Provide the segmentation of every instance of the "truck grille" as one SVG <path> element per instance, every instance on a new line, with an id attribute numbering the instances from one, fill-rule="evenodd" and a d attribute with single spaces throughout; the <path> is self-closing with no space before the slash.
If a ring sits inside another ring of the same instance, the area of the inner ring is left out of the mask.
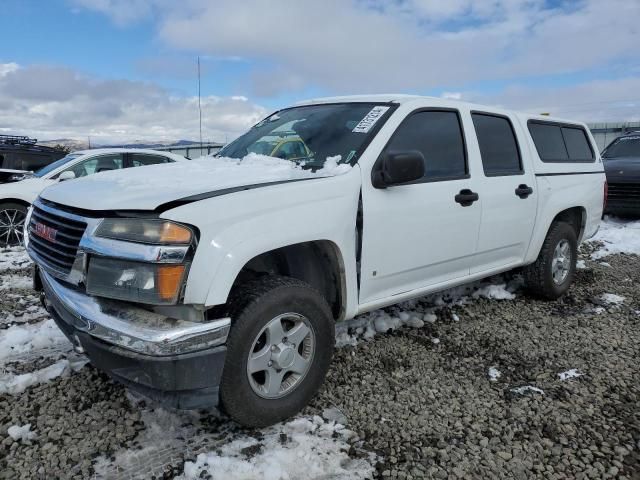
<path id="1" fill-rule="evenodd" d="M 34 206 L 29 225 L 29 246 L 47 266 L 63 273 L 69 273 L 73 265 L 81 238 L 87 226 L 85 222 L 74 220 Z"/>
<path id="2" fill-rule="evenodd" d="M 613 199 L 631 199 L 633 198 L 640 199 L 640 184 L 626 183 L 608 183 L 608 198 Z"/>

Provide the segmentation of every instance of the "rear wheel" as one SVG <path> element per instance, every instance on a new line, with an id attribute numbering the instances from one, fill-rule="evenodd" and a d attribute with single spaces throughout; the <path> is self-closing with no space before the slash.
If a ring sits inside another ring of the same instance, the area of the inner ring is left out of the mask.
<path id="1" fill-rule="evenodd" d="M 577 238 L 575 230 L 571 225 L 565 222 L 555 222 L 550 228 L 536 262 L 526 267 L 524 273 L 526 286 L 531 293 L 539 297 L 555 300 L 566 293 L 574 279 L 577 259 Z"/>
<path id="2" fill-rule="evenodd" d="M 0 204 L 0 247 L 13 246 L 23 244 L 23 234 L 24 224 L 27 213 L 27 207 L 21 204 L 10 202 L 12 203 L 4 203 Z"/>
<path id="3" fill-rule="evenodd" d="M 330 308 L 321 294 L 304 282 L 292 278 L 277 276 L 267 276 L 242 286 L 233 296 L 230 303 L 230 313 L 233 321 L 227 344 L 227 354 L 220 389 L 220 395 L 223 408 L 237 422 L 246 426 L 266 426 L 285 419 L 299 412 L 310 400 L 322 384 L 331 361 L 335 339 L 334 323 Z"/>

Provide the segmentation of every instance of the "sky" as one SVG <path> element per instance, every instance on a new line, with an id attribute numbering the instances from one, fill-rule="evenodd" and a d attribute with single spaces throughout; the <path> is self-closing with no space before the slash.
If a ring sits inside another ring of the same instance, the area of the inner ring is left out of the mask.
<path id="1" fill-rule="evenodd" d="M 204 141 L 229 141 L 273 111 L 311 97 L 375 93 L 407 93 L 445 97 L 592 122 L 640 121 L 640 0 L 265 0 L 0 0 L 0 133 L 32 135 L 40 139 L 77 138 L 103 144 L 199 138 L 197 58 L 201 60 L 201 98 Z"/>

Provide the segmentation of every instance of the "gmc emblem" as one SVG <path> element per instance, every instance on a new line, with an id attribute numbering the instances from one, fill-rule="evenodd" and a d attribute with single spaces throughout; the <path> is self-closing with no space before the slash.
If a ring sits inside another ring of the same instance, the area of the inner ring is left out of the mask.
<path id="1" fill-rule="evenodd" d="M 55 242 L 57 234 L 57 230 L 44 224 L 38 222 L 34 222 L 34 233 L 38 236 L 47 240 L 51 242 Z"/>

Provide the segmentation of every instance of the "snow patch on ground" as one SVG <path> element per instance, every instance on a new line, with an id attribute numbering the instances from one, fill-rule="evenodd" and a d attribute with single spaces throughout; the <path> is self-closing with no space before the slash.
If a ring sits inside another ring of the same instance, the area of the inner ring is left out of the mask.
<path id="1" fill-rule="evenodd" d="M 492 381 L 497 381 L 502 375 L 502 373 L 495 367 L 490 367 L 488 371 L 488 376 L 491 382 Z"/>
<path id="2" fill-rule="evenodd" d="M 587 269 L 587 268 L 586 264 L 584 260 L 578 260 L 576 263 L 576 268 L 579 269 Z"/>
<path id="3" fill-rule="evenodd" d="M 8 247 L 6 248 L 0 248 L 0 272 L 6 272 L 24 269 L 30 265 L 31 261 L 25 249 L 21 247 Z"/>
<path id="4" fill-rule="evenodd" d="M 23 275 L 13 274 L 3 274 L 0 278 L 0 291 L 12 289 L 28 289 L 32 287 L 32 278 Z"/>
<path id="5" fill-rule="evenodd" d="M 29 441 L 34 439 L 36 437 L 36 433 L 31 431 L 31 424 L 27 424 L 22 426 L 16 425 L 10 426 L 7 431 L 8 435 L 15 441 L 21 441 L 25 440 Z"/>
<path id="6" fill-rule="evenodd" d="M 537 387 L 529 385 L 525 385 L 527 386 L 523 386 L 511 389 L 512 392 L 521 395 L 525 395 L 529 393 L 532 393 L 544 395 L 544 391 L 541 389 Z"/>
<path id="7" fill-rule="evenodd" d="M 0 373 L 0 394 L 18 394 L 23 392 L 29 387 L 50 381 L 58 377 L 69 374 L 82 368 L 89 361 L 85 358 L 72 361 L 63 359 L 47 367 L 31 372 L 17 375 L 9 373 Z"/>
<path id="8" fill-rule="evenodd" d="M 52 319 L 49 319 L 33 325 L 16 325 L 1 331 L 0 338 L 0 366 L 6 360 L 19 354 L 41 349 L 59 346 L 70 343 Z M 36 316 L 44 313 L 44 310 L 38 309 L 31 314 Z"/>
<path id="9" fill-rule="evenodd" d="M 225 480 L 275 479 L 290 480 L 306 478 L 331 479 L 372 478 L 376 456 L 360 451 L 360 441 L 338 421 L 346 422 L 346 417 L 336 407 L 325 409 L 322 417 L 299 417 L 268 428 L 248 432 L 220 417 L 217 411 L 181 411 L 164 409 L 150 404 L 137 394 L 128 393 L 129 401 L 139 410 L 145 427 L 135 440 L 136 448 L 124 448 L 107 457 L 99 457 L 93 464 L 97 478 L 123 478 L 134 479 L 161 478 L 169 466 L 184 465 L 183 479 L 206 478 Z M 363 454 L 356 459 L 350 458 L 347 453 L 353 447 Z"/>
<path id="10" fill-rule="evenodd" d="M 623 296 L 618 295 L 610 293 L 605 293 L 600 296 L 600 298 L 605 304 L 614 305 L 620 305 L 624 303 L 625 297 Z"/>
<path id="11" fill-rule="evenodd" d="M 559 373 L 558 375 L 561 381 L 564 381 L 572 378 L 576 378 L 581 376 L 584 374 L 580 373 L 577 369 L 571 369 L 564 372 Z"/>
<path id="12" fill-rule="evenodd" d="M 435 312 L 446 306 L 461 306 L 476 299 L 481 298 L 496 300 L 511 300 L 516 297 L 515 293 L 522 285 L 522 279 L 517 277 L 507 282 L 502 275 L 490 279 L 463 285 L 401 303 L 397 305 L 358 316 L 352 320 L 336 324 L 336 347 L 343 347 L 349 345 L 356 345 L 360 339 L 369 340 L 379 333 L 384 333 L 404 327 L 421 328 L 426 324 L 434 324 L 438 318 Z M 459 316 L 452 312 L 451 317 L 453 321 L 460 321 Z M 439 343 L 440 339 L 432 339 L 434 344 Z"/>
<path id="13" fill-rule="evenodd" d="M 515 294 L 514 294 L 507 290 L 507 284 L 493 284 L 482 287 L 475 291 L 472 295 L 473 298 L 479 298 L 481 297 L 489 299 L 507 300 L 511 300 L 515 298 Z"/>
<path id="14" fill-rule="evenodd" d="M 372 477 L 375 470 L 373 466 L 374 458 L 368 459 L 350 458 L 347 453 L 350 447 L 348 440 L 355 435 L 341 425 L 331 422 L 326 424 L 319 416 L 312 419 L 300 418 L 262 430 L 262 434 L 259 440 L 249 436 L 243 437 L 222 446 L 215 451 L 200 454 L 194 462 L 185 462 L 182 479 L 198 479 L 209 473 L 214 479 L 237 480 L 248 480 L 258 478 L 266 480 L 313 479 L 363 479 Z"/>
<path id="15" fill-rule="evenodd" d="M 590 241 L 598 241 L 603 243 L 602 247 L 592 253 L 591 258 L 596 260 L 611 254 L 619 253 L 623 253 L 640 255 L 640 221 L 629 222 L 610 217 L 607 217 L 601 222 L 599 231 Z"/>

